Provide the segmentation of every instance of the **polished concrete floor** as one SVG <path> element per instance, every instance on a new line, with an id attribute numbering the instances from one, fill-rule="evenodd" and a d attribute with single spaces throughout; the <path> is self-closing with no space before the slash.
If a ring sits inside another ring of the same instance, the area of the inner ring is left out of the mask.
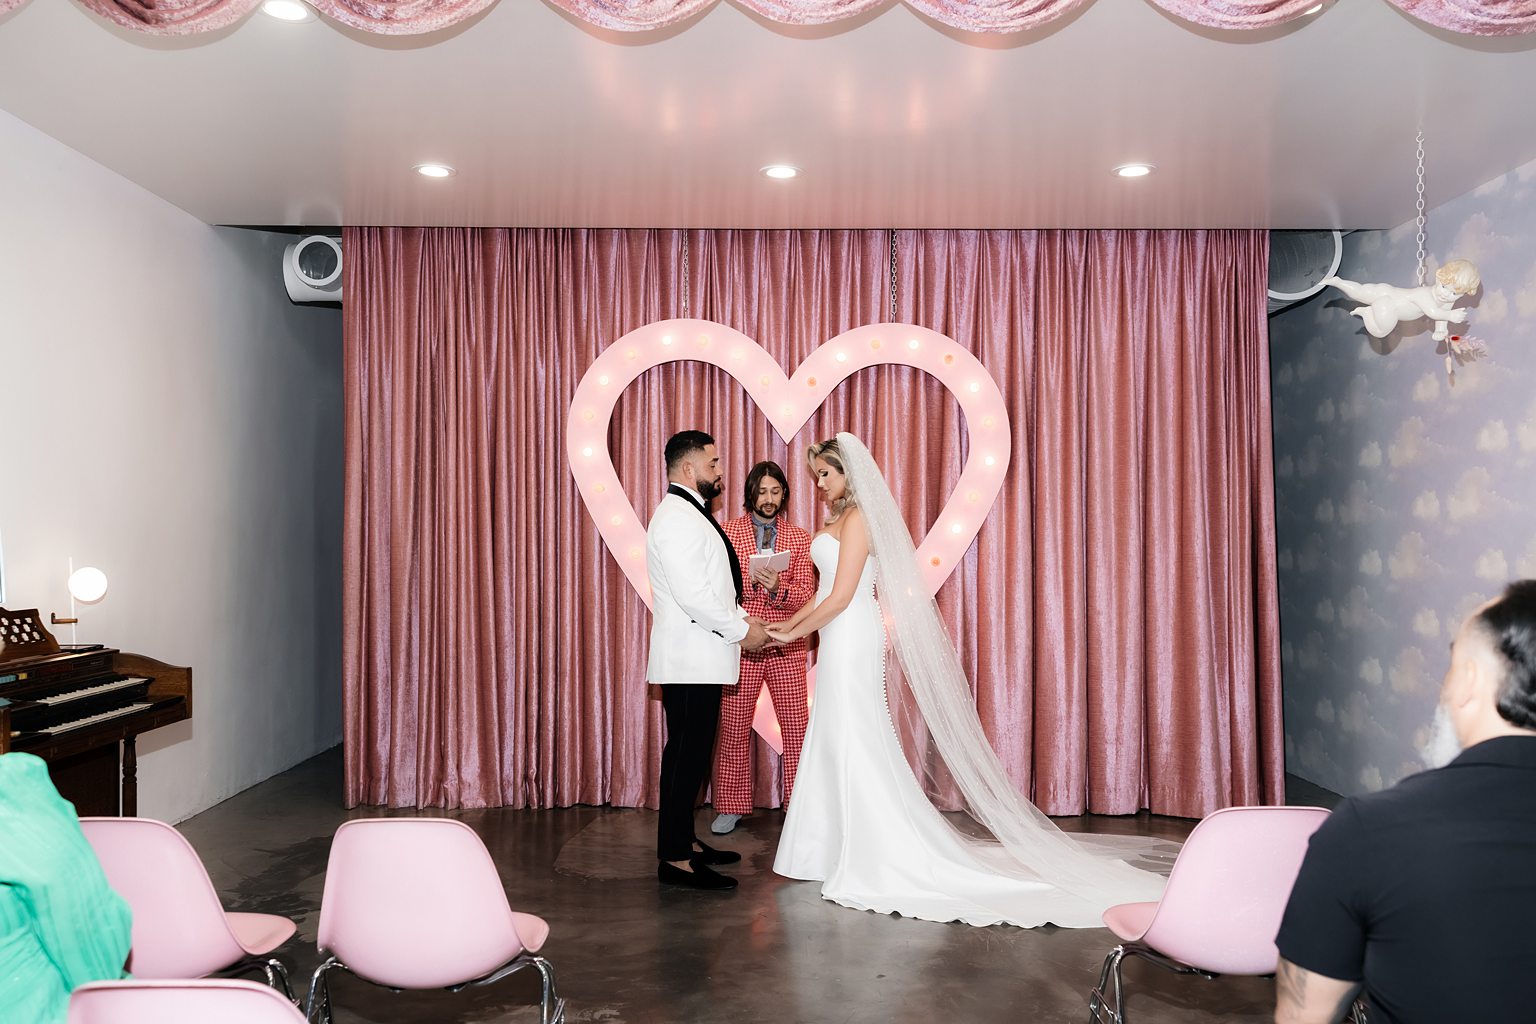
<path id="1" fill-rule="evenodd" d="M 1086 1021 L 1086 994 L 1113 939 L 1107 930 L 1020 929 L 931 923 L 849 910 L 819 899 L 816 884 L 787 881 L 770 872 L 781 816 L 761 811 L 722 843 L 743 853 L 737 892 L 721 894 L 662 889 L 654 880 L 654 813 L 641 810 L 581 807 L 554 811 L 470 811 L 454 813 L 481 834 L 500 868 L 513 907 L 544 916 L 553 928 L 544 952 L 556 966 L 569 1021 L 621 1024 L 793 1022 L 797 1024 L 861 1024 L 865 1022 L 1015 1022 Z M 341 821 L 380 814 L 377 808 L 342 809 L 340 753 L 332 750 L 183 823 L 181 829 L 203 857 L 228 909 L 288 915 L 299 922 L 298 934 L 280 953 L 304 980 L 318 962 L 315 935 L 330 837 Z M 467 993 L 392 993 L 339 974 L 332 984 L 337 1020 L 341 1022 L 536 1022 L 538 981 L 526 972 L 493 986 Z M 1172 976 L 1143 962 L 1126 967 L 1129 1019 L 1137 1024 L 1271 1020 L 1274 983 L 1265 979 L 1225 978 L 1212 981 Z M 1193 822 L 1144 815 L 1133 818 L 1085 818 L 1062 822 L 1065 828 L 1183 838 Z M 1297 789 L 1292 802 L 1327 802 L 1328 794 Z M 408 878 L 399 891 L 380 898 L 410 898 Z"/>

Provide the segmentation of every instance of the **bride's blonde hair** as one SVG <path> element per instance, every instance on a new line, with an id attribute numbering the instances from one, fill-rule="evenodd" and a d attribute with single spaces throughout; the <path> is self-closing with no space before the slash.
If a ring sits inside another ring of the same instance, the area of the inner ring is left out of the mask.
<path id="1" fill-rule="evenodd" d="M 815 475 L 815 462 L 819 460 L 824 461 L 842 475 L 845 481 L 844 496 L 829 504 L 829 514 L 824 523 L 829 524 L 839 518 L 846 509 L 858 505 L 852 482 L 848 477 L 838 440 L 832 438 L 809 446 L 807 450 L 807 465 Z"/>

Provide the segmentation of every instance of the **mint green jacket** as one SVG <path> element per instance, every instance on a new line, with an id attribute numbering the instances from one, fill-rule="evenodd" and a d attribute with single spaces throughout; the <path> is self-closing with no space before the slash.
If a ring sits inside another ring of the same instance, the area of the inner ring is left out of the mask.
<path id="1" fill-rule="evenodd" d="M 109 886 L 98 861 L 81 830 L 72 805 L 59 796 L 41 759 L 25 753 L 0 754 L 0 1016 L 10 1024 L 54 1024 L 65 1021 L 71 989 L 88 981 L 122 978 L 131 940 L 131 912 L 126 904 Z"/>

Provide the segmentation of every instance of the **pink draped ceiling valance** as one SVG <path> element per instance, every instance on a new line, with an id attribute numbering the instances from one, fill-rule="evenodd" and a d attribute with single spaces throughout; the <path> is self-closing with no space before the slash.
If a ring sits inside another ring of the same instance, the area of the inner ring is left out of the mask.
<path id="1" fill-rule="evenodd" d="M 327 18 L 359 30 L 383 34 L 419 34 L 450 27 L 485 10 L 497 0 L 308 0 L 310 6 Z M 262 0 L 76 0 L 86 8 L 119 25 L 156 35 L 185 35 L 222 29 L 244 18 L 257 8 Z M 899 0 L 908 7 L 943 25 L 975 33 L 1007 33 L 1037 28 L 1068 14 L 1092 0 Z M 1536 32 L 1536 0 L 1386 0 L 1407 14 L 1436 27 L 1461 34 L 1496 36 Z M 598 27 L 623 31 L 644 31 L 674 25 L 714 7 L 722 0 L 544 0 L 551 5 Z M 1319 0 L 1146 0 L 1169 13 L 1195 25 L 1220 29 L 1260 29 L 1280 25 L 1306 15 Z M 826 24 L 896 4 L 897 0 L 730 0 L 734 4 L 773 22 L 795 25 Z M 0 0 L 0 14 L 23 5 L 28 0 Z"/>

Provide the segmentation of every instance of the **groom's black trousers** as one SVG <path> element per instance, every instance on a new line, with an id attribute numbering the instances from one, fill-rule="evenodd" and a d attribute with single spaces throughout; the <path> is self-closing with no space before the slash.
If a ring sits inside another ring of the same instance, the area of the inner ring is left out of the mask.
<path id="1" fill-rule="evenodd" d="M 694 817 L 696 804 L 701 788 L 710 773 L 720 710 L 722 687 L 717 684 L 669 684 L 661 686 L 667 731 L 661 762 L 657 856 L 660 861 L 684 861 L 692 857 L 695 840 Z"/>

